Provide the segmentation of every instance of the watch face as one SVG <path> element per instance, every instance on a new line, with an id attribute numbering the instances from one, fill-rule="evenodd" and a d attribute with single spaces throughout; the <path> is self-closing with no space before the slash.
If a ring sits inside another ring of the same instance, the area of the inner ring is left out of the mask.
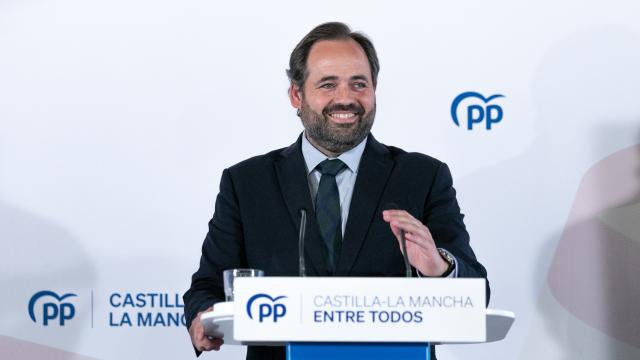
<path id="1" fill-rule="evenodd" d="M 439 253 L 444 260 L 448 262 L 450 267 L 455 265 L 455 262 L 449 253 L 441 249 L 438 249 Z"/>

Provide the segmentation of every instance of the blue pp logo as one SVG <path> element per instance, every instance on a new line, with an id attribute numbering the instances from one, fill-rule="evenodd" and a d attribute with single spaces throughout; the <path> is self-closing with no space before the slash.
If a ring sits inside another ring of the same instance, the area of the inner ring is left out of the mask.
<path id="1" fill-rule="evenodd" d="M 258 322 L 271 319 L 276 322 L 286 314 L 286 305 L 276 302 L 282 299 L 286 298 L 286 296 L 279 296 L 274 298 L 269 295 L 262 293 L 253 296 L 248 300 L 246 308 L 247 313 L 250 319 L 254 320 L 253 313 L 254 308 L 257 307 Z M 256 306 L 253 306 L 255 302 Z"/>
<path id="2" fill-rule="evenodd" d="M 458 112 L 460 109 L 466 118 L 467 130 L 472 130 L 474 125 L 478 125 L 484 122 L 486 130 L 491 130 L 493 125 L 499 123 L 503 117 L 503 111 L 501 106 L 494 104 L 488 104 L 492 101 L 499 98 L 503 98 L 504 96 L 500 94 L 493 95 L 486 98 L 478 92 L 464 92 L 455 98 L 451 106 L 451 115 L 454 123 L 458 126 L 460 126 L 460 122 L 458 116 Z M 472 102 L 464 108 L 464 107 L 459 108 L 462 101 L 468 99 L 477 99 L 481 101 Z"/>
<path id="3" fill-rule="evenodd" d="M 50 322 L 58 322 L 60 326 L 64 326 L 66 321 L 71 320 L 75 315 L 75 306 L 71 303 L 62 301 L 68 298 L 78 296 L 75 294 L 71 293 L 60 296 L 51 291 L 45 290 L 46 291 L 41 291 L 33 295 L 30 300 L 28 306 L 29 315 L 32 320 L 37 323 L 35 314 L 36 310 L 36 304 L 41 297 L 45 302 L 42 303 L 42 323 L 44 326 L 48 326 Z"/>

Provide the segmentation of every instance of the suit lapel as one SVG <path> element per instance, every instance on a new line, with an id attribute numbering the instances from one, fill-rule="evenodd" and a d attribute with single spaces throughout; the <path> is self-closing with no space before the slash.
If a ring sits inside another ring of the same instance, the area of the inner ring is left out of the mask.
<path id="1" fill-rule="evenodd" d="M 305 163 L 301 149 L 301 135 L 295 143 L 281 152 L 281 157 L 275 162 L 275 168 L 280 189 L 297 235 L 299 230 L 300 220 L 300 209 L 307 209 L 307 220 L 305 246 L 305 259 L 309 260 L 315 272 L 308 273 L 326 277 L 328 274 L 325 257 L 322 247 L 322 243 L 310 194 Z M 297 254 L 295 249 L 291 250 Z"/>
<path id="2" fill-rule="evenodd" d="M 373 219 L 388 178 L 393 166 L 393 162 L 388 154 L 388 150 L 370 134 L 359 167 L 349 211 L 341 253 L 336 268 L 336 275 L 341 276 L 347 275 L 352 267 L 362 246 L 371 223 Z"/>

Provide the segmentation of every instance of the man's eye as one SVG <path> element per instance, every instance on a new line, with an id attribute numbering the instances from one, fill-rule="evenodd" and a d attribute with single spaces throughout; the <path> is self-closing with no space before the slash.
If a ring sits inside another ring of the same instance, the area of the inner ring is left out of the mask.
<path id="1" fill-rule="evenodd" d="M 320 86 L 320 88 L 329 89 L 334 88 L 335 86 L 334 84 L 330 83 L 325 83 Z"/>
<path id="2" fill-rule="evenodd" d="M 353 84 L 354 88 L 358 89 L 362 89 L 367 87 L 367 84 L 363 82 L 358 82 Z"/>

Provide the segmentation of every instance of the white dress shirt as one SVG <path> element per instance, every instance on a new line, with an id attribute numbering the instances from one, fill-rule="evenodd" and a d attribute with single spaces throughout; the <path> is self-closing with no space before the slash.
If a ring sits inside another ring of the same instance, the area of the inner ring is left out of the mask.
<path id="1" fill-rule="evenodd" d="M 321 173 L 316 168 L 318 164 L 327 159 L 340 159 L 347 167 L 337 174 L 335 178 L 339 193 L 342 231 L 343 237 L 345 232 L 349 209 L 360 161 L 366 145 L 366 138 L 355 147 L 346 152 L 341 154 L 336 158 L 332 158 L 328 157 L 313 146 L 307 139 L 305 134 L 303 134 L 302 141 L 302 152 L 307 168 L 307 175 L 309 187 L 314 207 L 315 207 L 315 199 L 318 189 Z"/>

